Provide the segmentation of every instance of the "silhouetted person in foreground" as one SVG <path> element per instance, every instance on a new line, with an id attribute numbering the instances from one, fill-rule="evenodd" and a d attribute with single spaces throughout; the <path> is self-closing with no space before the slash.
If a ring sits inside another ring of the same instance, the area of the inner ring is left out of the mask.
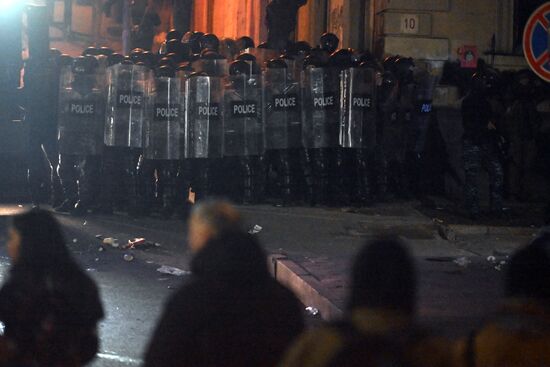
<path id="1" fill-rule="evenodd" d="M 353 366 L 447 366 L 446 348 L 448 343 L 430 336 L 416 328 L 414 321 L 416 292 L 416 275 L 413 260 L 404 246 L 398 240 L 376 240 L 363 248 L 356 258 L 352 269 L 351 292 L 343 320 L 303 334 L 288 351 L 280 366 L 290 367 Z"/>
<path id="2" fill-rule="evenodd" d="M 5 325 L 5 338 L 9 347 L 10 366 L 81 366 L 92 360 L 98 349 L 97 323 L 104 317 L 103 310 L 96 285 L 79 267 L 70 254 L 57 221 L 46 211 L 34 210 L 29 212 L 15 216 L 9 234 L 7 248 L 12 264 L 7 281 L 0 290 L 0 319 Z"/>
<path id="3" fill-rule="evenodd" d="M 505 281 L 506 299 L 499 312 L 488 320 L 483 327 L 475 331 L 468 337 L 458 343 L 457 354 L 455 366 L 474 367 L 474 366 L 493 367 L 501 366 L 518 367 L 550 366 L 550 234 L 545 234 L 535 240 L 529 245 L 517 251 L 513 256 L 509 263 Z"/>
<path id="4" fill-rule="evenodd" d="M 222 202 L 206 202 L 196 207 L 191 216 L 189 226 L 189 246 L 194 255 L 191 265 L 192 276 L 186 284 L 169 300 L 148 348 L 145 358 L 145 365 L 158 367 L 173 366 L 274 366 L 287 346 L 303 329 L 301 306 L 292 293 L 277 283 L 268 273 L 265 253 L 254 237 L 243 231 L 239 213 L 231 206 Z"/>

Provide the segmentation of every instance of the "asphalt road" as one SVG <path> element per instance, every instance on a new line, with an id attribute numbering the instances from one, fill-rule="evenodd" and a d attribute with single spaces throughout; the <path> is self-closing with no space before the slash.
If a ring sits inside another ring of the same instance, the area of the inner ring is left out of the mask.
<path id="1" fill-rule="evenodd" d="M 343 211 L 305 208 L 274 208 L 269 206 L 241 207 L 248 227 L 261 225 L 259 238 L 269 251 L 286 253 L 298 261 L 309 265 L 314 273 L 319 271 L 321 281 L 325 275 L 333 283 L 337 293 L 342 293 L 349 266 L 347 262 L 370 235 L 378 231 L 400 234 L 406 238 L 419 262 L 420 281 L 419 294 L 419 313 L 422 319 L 431 324 L 451 327 L 457 334 L 461 334 L 478 323 L 497 306 L 501 293 L 503 271 L 498 271 L 484 259 L 496 249 L 508 250 L 520 243 L 513 239 L 510 246 L 501 238 L 492 239 L 487 236 L 468 238 L 461 242 L 452 243 L 436 237 L 426 229 L 431 220 L 401 206 L 381 208 L 372 213 L 347 213 Z M 163 264 L 187 271 L 190 257 L 185 244 L 186 227 L 182 221 L 151 218 L 134 219 L 121 215 L 79 218 L 57 215 L 65 231 L 68 244 L 77 259 L 99 285 L 107 317 L 100 325 L 101 346 L 98 358 L 91 366 L 128 366 L 139 365 L 149 338 L 166 300 L 185 279 L 186 275 L 178 276 L 166 275 L 157 271 Z M 135 237 L 142 237 L 161 246 L 130 251 L 104 246 L 97 236 L 117 238 L 122 245 Z M 4 244 L 7 216 L 21 209 L 16 206 L 0 206 L 0 244 Z M 5 246 L 0 245 L 0 274 L 4 274 L 9 267 Z M 466 267 L 454 264 L 453 259 L 468 255 L 471 263 Z M 131 255 L 131 261 L 126 261 L 123 255 Z M 310 325 L 316 321 L 308 320 Z"/>
<path id="2" fill-rule="evenodd" d="M 149 220 L 149 229 L 140 228 L 140 224 L 122 216 L 105 217 L 101 219 L 95 218 L 74 218 L 58 215 L 58 218 L 63 225 L 68 243 L 76 258 L 97 283 L 100 289 L 106 316 L 100 326 L 101 347 L 97 360 L 91 365 L 95 367 L 104 366 L 130 366 L 139 365 L 145 348 L 166 300 L 182 282 L 185 276 L 180 277 L 159 273 L 157 269 L 168 261 L 171 265 L 186 269 L 187 257 L 184 245 L 184 225 L 177 229 L 172 222 L 170 233 L 162 223 L 153 219 Z M 116 237 L 123 243 L 131 238 L 144 236 L 161 244 L 172 241 L 175 243 L 169 255 L 162 247 L 145 251 L 141 250 L 127 251 L 101 246 L 101 240 L 95 238 L 99 233 L 107 237 Z M 0 248 L 0 270 L 3 280 L 9 267 L 9 263 L 4 244 Z M 0 221 L 2 235 L 0 243 L 5 244 L 5 231 L 8 221 L 5 217 Z M 131 262 L 124 259 L 124 254 L 131 254 L 134 258 Z M 173 251 L 177 245 L 181 243 L 181 251 Z"/>

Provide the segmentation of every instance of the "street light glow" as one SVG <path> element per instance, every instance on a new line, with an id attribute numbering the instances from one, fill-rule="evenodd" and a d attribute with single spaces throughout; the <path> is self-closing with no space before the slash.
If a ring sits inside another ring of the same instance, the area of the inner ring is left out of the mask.
<path id="1" fill-rule="evenodd" d="M 0 11 L 3 11 L 12 8 L 17 2 L 18 4 L 18 0 L 0 0 Z"/>

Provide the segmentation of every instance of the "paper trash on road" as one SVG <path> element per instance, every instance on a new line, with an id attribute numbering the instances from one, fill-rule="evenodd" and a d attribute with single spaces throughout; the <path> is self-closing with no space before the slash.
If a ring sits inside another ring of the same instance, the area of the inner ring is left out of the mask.
<path id="1" fill-rule="evenodd" d="M 462 267 L 466 267 L 472 262 L 467 257 L 461 257 L 456 259 L 455 258 L 454 263 Z"/>
<path id="2" fill-rule="evenodd" d="M 128 241 L 128 243 L 123 247 L 126 249 L 147 249 L 153 247 L 158 247 L 162 246 L 158 243 L 155 243 L 147 240 L 144 238 L 135 238 L 133 239 Z"/>
<path id="3" fill-rule="evenodd" d="M 174 267 L 163 265 L 161 267 L 156 270 L 161 273 L 166 274 L 177 276 L 182 276 L 191 274 L 191 272 Z"/>
<path id="4" fill-rule="evenodd" d="M 119 245 L 118 239 L 110 237 L 108 237 L 103 239 L 103 244 L 111 246 L 118 249 Z"/>
<path id="5" fill-rule="evenodd" d="M 262 226 L 256 224 L 253 228 L 248 231 L 249 234 L 256 234 L 262 231 L 263 227 L 260 227 Z"/>

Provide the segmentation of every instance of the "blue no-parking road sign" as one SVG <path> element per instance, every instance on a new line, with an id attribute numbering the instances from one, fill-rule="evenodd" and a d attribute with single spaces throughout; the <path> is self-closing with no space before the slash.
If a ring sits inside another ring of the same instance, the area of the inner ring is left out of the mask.
<path id="1" fill-rule="evenodd" d="M 541 6 L 532 14 L 527 23 L 524 30 L 523 43 L 524 54 L 527 61 L 532 70 L 540 77 L 550 83 L 550 27 L 550 1 Z"/>

